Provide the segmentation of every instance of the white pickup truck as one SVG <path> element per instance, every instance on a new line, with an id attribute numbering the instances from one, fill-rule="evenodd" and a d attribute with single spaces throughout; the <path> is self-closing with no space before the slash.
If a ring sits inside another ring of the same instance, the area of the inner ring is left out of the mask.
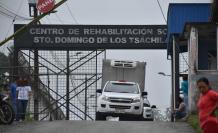
<path id="1" fill-rule="evenodd" d="M 103 60 L 102 79 L 102 88 L 96 91 L 101 94 L 98 98 L 97 101 L 97 105 L 96 120 L 105 120 L 107 116 L 117 116 L 121 118 L 125 118 L 125 120 L 133 120 L 131 119 L 137 120 L 134 118 L 141 119 L 143 116 L 143 97 L 148 94 L 144 92 L 145 78 L 145 73 L 146 63 L 144 62 L 135 61 L 113 60 Z"/>
<path id="2" fill-rule="evenodd" d="M 138 83 L 133 82 L 119 81 L 108 81 L 102 90 L 97 90 L 98 93 L 101 93 L 97 100 L 97 105 L 96 120 L 106 120 L 106 117 L 109 116 L 120 117 L 120 119 L 130 120 L 134 119 L 135 120 L 141 120 L 143 116 L 143 96 L 147 95 L 147 93 L 145 92 L 141 92 Z"/>

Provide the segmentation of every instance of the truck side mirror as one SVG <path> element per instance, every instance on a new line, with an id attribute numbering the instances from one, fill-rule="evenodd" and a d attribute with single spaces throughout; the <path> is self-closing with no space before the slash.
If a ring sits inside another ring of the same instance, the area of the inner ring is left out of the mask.
<path id="1" fill-rule="evenodd" d="M 152 105 L 151 107 L 152 109 L 156 109 L 157 108 L 156 105 Z"/>
<path id="2" fill-rule="evenodd" d="M 142 96 L 147 96 L 149 94 L 146 92 L 142 92 Z"/>
<path id="3" fill-rule="evenodd" d="M 97 89 L 96 92 L 98 93 L 102 93 L 102 89 Z"/>

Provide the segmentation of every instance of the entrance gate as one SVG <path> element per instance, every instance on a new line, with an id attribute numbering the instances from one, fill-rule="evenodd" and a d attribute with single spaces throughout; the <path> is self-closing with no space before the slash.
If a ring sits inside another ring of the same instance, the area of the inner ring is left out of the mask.
<path id="1" fill-rule="evenodd" d="M 96 89 L 101 88 L 102 66 L 102 60 L 106 58 L 106 54 L 105 49 L 165 49 L 166 47 L 165 41 L 166 31 L 166 26 L 158 25 L 142 26 L 144 25 L 103 25 L 99 26 L 95 25 L 35 25 L 27 28 L 26 32 L 14 38 L 14 60 L 13 68 L 11 71 L 12 75 L 27 78 L 30 80 L 34 95 L 32 96 L 29 107 L 29 115 L 36 120 L 55 120 L 59 119 L 74 120 L 95 120 L 96 105 L 97 99 Z M 15 31 L 21 27 L 23 25 L 15 25 Z"/>

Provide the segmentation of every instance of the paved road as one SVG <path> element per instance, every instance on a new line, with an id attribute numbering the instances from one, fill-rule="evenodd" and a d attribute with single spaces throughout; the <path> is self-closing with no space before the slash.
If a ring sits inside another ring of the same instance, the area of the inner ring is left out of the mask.
<path id="1" fill-rule="evenodd" d="M 116 122 L 108 121 L 104 122 L 98 121 L 99 122 L 81 121 L 55 121 L 53 122 L 43 122 L 21 123 L 16 123 L 10 126 L 6 126 L 0 125 L 0 133 L 194 133 L 194 131 L 185 123 L 169 123 L 147 122 Z"/>

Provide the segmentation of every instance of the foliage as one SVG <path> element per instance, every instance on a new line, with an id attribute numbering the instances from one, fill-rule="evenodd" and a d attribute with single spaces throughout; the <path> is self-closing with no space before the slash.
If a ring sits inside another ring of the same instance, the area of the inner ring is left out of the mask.
<path id="1" fill-rule="evenodd" d="M 9 60 L 8 56 L 7 56 L 3 53 L 0 52 L 0 91 L 3 91 L 4 87 L 5 89 L 4 85 L 7 84 L 7 77 L 6 77 L 3 75 L 7 72 L 9 72 L 9 70 L 8 69 L 4 69 L 8 67 L 10 63 L 9 64 Z"/>
<path id="2" fill-rule="evenodd" d="M 215 113 L 215 114 L 217 117 L 218 119 L 218 109 Z"/>
<path id="3" fill-rule="evenodd" d="M 34 120 L 30 113 L 26 113 L 25 117 L 25 121 L 30 122 L 34 121 Z"/>
<path id="4" fill-rule="evenodd" d="M 200 127 L 199 121 L 197 113 L 193 113 L 195 114 L 191 114 L 188 119 L 188 121 L 187 121 L 190 125 L 191 126 L 196 130 L 196 133 L 203 133 Z"/>
<path id="5" fill-rule="evenodd" d="M 0 52 L 0 67 L 8 67 L 10 65 L 9 58 L 9 57 L 5 55 L 5 54 Z M 8 69 L 0 69 L 0 75 L 5 74 L 3 73 L 8 72 Z"/>
<path id="6" fill-rule="evenodd" d="M 198 115 L 195 111 L 195 113 L 193 113 L 190 115 L 189 116 L 188 121 L 187 121 L 189 125 L 193 127 L 196 131 L 196 133 L 203 133 L 203 132 L 200 127 Z M 218 119 L 218 110 L 216 110 L 215 114 L 217 117 Z"/>

